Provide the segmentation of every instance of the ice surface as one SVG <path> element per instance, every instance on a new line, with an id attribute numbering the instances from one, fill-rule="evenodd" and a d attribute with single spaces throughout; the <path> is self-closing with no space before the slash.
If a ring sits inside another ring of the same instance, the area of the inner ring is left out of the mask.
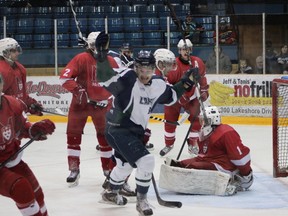
<path id="1" fill-rule="evenodd" d="M 66 178 L 69 174 L 67 165 L 66 152 L 66 123 L 56 123 L 56 132 L 45 141 L 32 143 L 29 147 L 25 149 L 23 160 L 28 162 L 38 179 L 44 191 L 46 203 L 50 216 L 124 216 L 137 215 L 135 201 L 131 200 L 126 206 L 122 207 L 100 203 L 102 190 L 101 186 L 104 180 L 100 164 L 99 153 L 95 148 L 97 144 L 94 128 L 91 122 L 86 125 L 83 137 L 81 159 L 81 174 L 79 186 L 69 189 L 66 183 Z M 182 195 L 167 191 L 159 188 L 161 197 L 165 200 L 175 200 L 183 202 L 182 208 L 169 208 L 161 206 L 157 203 L 152 184 L 148 196 L 149 202 L 154 206 L 154 215 L 159 216 L 191 215 L 204 216 L 233 216 L 242 215 L 251 216 L 274 216 L 288 215 L 288 178 L 278 178 L 276 179 L 272 177 L 272 126 L 231 125 L 238 131 L 242 138 L 244 144 L 250 147 L 252 160 L 252 167 L 254 171 L 255 179 L 250 191 L 237 193 L 235 196 L 229 197 L 190 195 Z M 159 177 L 160 166 L 163 162 L 165 158 L 159 156 L 160 149 L 164 146 L 163 133 L 163 123 L 153 123 L 148 126 L 152 131 L 151 141 L 155 148 L 153 153 L 156 159 L 156 166 L 154 174 L 157 182 Z M 20 214 L 13 201 L 0 195 L 0 216 L 18 216 Z M 176 158 L 182 145 L 189 125 L 183 124 L 177 128 L 177 140 L 174 148 L 168 155 L 169 157 Z M 186 145 L 180 159 L 189 157 Z M 131 186 L 135 188 L 134 176 L 133 172 L 129 181 Z"/>

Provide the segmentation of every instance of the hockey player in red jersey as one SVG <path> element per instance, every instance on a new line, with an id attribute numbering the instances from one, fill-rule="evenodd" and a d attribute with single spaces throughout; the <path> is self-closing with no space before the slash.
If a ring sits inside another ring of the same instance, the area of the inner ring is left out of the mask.
<path id="1" fill-rule="evenodd" d="M 186 71 L 190 68 L 197 68 L 200 76 L 199 82 L 200 88 L 200 96 L 202 101 L 206 101 L 208 97 L 208 91 L 209 85 L 207 84 L 205 64 L 201 59 L 195 56 L 190 55 L 193 45 L 189 39 L 185 39 L 185 43 L 182 38 L 177 45 L 179 53 L 179 55 L 176 59 L 177 65 L 177 69 L 169 73 L 166 77 L 167 81 L 172 85 L 178 82 Z M 188 120 L 192 122 L 193 116 L 197 115 L 200 111 L 200 107 L 199 102 L 197 98 L 196 91 L 195 85 L 189 92 L 187 92 L 181 97 L 177 103 L 172 106 L 164 106 L 164 119 L 174 122 L 178 120 L 182 108 L 190 113 Z M 164 136 L 165 140 L 165 147 L 160 151 L 160 155 L 163 156 L 167 154 L 174 146 L 175 138 L 176 125 L 165 124 L 165 132 Z M 188 149 L 189 153 L 193 155 L 197 154 L 198 149 L 197 145 L 198 139 L 198 132 L 200 128 L 200 124 L 196 120 L 191 129 L 187 142 L 188 142 Z"/>
<path id="2" fill-rule="evenodd" d="M 250 149 L 242 143 L 242 141 L 236 130 L 227 124 L 221 124 L 221 117 L 217 107 L 213 106 L 205 107 L 205 116 L 201 111 L 200 120 L 202 127 L 199 136 L 200 141 L 199 144 L 199 153 L 197 157 L 187 159 L 180 161 L 176 161 L 172 160 L 169 162 L 171 166 L 183 167 L 184 168 L 208 170 L 216 170 L 230 174 L 238 191 L 247 190 L 253 184 L 253 174 L 251 166 Z M 206 126 L 203 118 L 207 118 L 208 123 Z"/>
<path id="3" fill-rule="evenodd" d="M 13 200 L 23 216 L 46 216 L 48 215 L 44 200 L 44 195 L 41 187 L 32 171 L 26 163 L 21 159 L 23 151 L 18 154 L 16 153 L 20 148 L 21 138 L 31 138 L 40 133 L 43 134 L 36 140 L 42 140 L 47 139 L 46 135 L 54 133 L 55 125 L 48 118 L 33 124 L 27 121 L 25 114 L 23 116 L 23 112 L 26 108 L 23 102 L 11 96 L 2 94 L 4 82 L 1 73 L 0 76 L 0 153 L 0 195 L 11 198 Z"/>
<path id="4" fill-rule="evenodd" d="M 29 112 L 34 115 L 43 116 L 42 112 L 43 108 L 41 104 L 27 94 L 26 87 L 26 69 L 22 64 L 18 62 L 18 57 L 22 52 L 22 48 L 15 39 L 11 38 L 5 38 L 0 40 L 0 74 L 2 74 L 3 79 L 5 82 L 3 87 L 3 91 L 6 95 L 10 95 L 22 100 L 27 106 L 26 112 Z"/>
<path id="5" fill-rule="evenodd" d="M 78 184 L 78 180 L 80 176 L 80 164 L 81 140 L 84 127 L 89 116 L 91 116 L 94 126 L 95 126 L 97 139 L 100 146 L 100 154 L 103 172 L 106 177 L 110 172 L 110 167 L 112 152 L 112 148 L 108 145 L 104 136 L 105 122 L 105 115 L 111 104 L 111 94 L 105 89 L 99 85 L 96 78 L 97 72 L 95 54 L 96 56 L 95 41 L 100 32 L 92 32 L 88 35 L 87 42 L 86 51 L 79 54 L 74 57 L 61 72 L 60 79 L 63 87 L 72 93 L 73 97 L 70 106 L 68 116 L 67 135 L 68 163 L 70 174 L 65 181 L 71 186 L 75 186 Z M 117 62 L 110 55 L 108 59 L 112 68 L 118 68 Z"/>
<path id="6" fill-rule="evenodd" d="M 169 71 L 176 70 L 177 68 L 176 58 L 173 52 L 169 50 L 164 48 L 159 48 L 161 49 L 157 49 L 154 53 L 154 56 L 156 61 L 156 65 L 155 74 L 159 76 L 163 76 L 165 79 Z"/>

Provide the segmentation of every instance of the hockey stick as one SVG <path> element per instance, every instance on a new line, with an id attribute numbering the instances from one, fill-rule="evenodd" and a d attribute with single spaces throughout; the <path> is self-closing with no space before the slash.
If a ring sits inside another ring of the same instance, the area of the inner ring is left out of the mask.
<path id="1" fill-rule="evenodd" d="M 76 26 L 76 27 L 78 31 L 79 38 L 85 41 L 86 41 L 85 37 L 84 39 L 79 25 L 79 21 L 77 19 L 76 13 L 73 7 L 74 4 L 72 0 L 69 0 L 70 5 L 72 13 L 73 13 L 74 19 Z"/>
<path id="2" fill-rule="evenodd" d="M 153 173 L 152 175 L 152 181 L 154 189 L 158 203 L 163 206 L 168 207 L 174 208 L 178 207 L 176 208 L 180 208 L 182 207 L 182 203 L 178 201 L 169 201 L 163 200 L 160 196 L 157 185 L 156 186 L 156 182 Z"/>
<path id="3" fill-rule="evenodd" d="M 67 115 L 58 108 L 55 108 L 55 112 L 44 109 L 43 108 L 42 112 L 53 114 L 56 115 L 63 116 L 67 117 Z"/>
<path id="4" fill-rule="evenodd" d="M 184 148 L 186 141 L 189 135 L 190 131 L 192 128 L 197 117 L 199 113 L 197 112 L 196 112 L 191 121 L 190 125 L 186 134 L 183 142 L 179 152 L 176 160 L 179 160 L 180 157 Z"/>
<path id="5" fill-rule="evenodd" d="M 38 139 L 41 135 L 41 133 L 39 133 L 33 137 L 26 143 L 16 152 L 3 162 L 0 165 L 0 169 L 2 168 L 13 159 L 27 147 L 34 141 Z"/>
<path id="6" fill-rule="evenodd" d="M 150 120 L 151 119 L 159 121 L 170 124 L 174 125 L 178 125 L 178 126 L 180 125 L 187 120 L 190 114 L 186 111 L 182 114 L 182 115 L 181 119 L 175 122 L 164 119 L 154 116 L 150 116 Z"/>

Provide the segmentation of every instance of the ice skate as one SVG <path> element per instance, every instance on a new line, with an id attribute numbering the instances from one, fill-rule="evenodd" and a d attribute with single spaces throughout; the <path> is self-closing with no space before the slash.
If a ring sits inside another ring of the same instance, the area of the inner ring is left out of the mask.
<path id="1" fill-rule="evenodd" d="M 109 182 L 109 178 L 106 178 L 103 183 L 102 186 L 103 189 L 108 190 L 110 189 L 109 183 L 110 184 Z"/>
<path id="2" fill-rule="evenodd" d="M 168 153 L 173 149 L 174 145 L 169 145 L 171 146 L 166 146 L 161 150 L 159 154 L 161 155 L 159 156 L 164 156 Z"/>
<path id="3" fill-rule="evenodd" d="M 153 151 L 154 149 L 154 145 L 151 143 L 147 143 L 145 146 L 148 151 Z"/>
<path id="4" fill-rule="evenodd" d="M 126 198 L 118 193 L 118 192 L 107 190 L 106 189 L 102 195 L 102 198 L 106 203 L 119 205 L 122 206 L 127 204 L 127 198 Z"/>
<path id="5" fill-rule="evenodd" d="M 100 151 L 100 145 L 98 145 L 100 144 L 96 145 L 96 150 L 99 151 Z"/>
<path id="6" fill-rule="evenodd" d="M 133 197 L 136 196 L 136 192 L 132 190 L 128 183 L 126 181 L 123 185 L 123 186 L 119 192 L 119 194 L 125 196 L 129 197 Z"/>
<path id="7" fill-rule="evenodd" d="M 153 211 L 150 206 L 147 200 L 146 196 L 141 197 L 141 194 L 138 198 L 138 194 L 137 197 L 136 209 L 139 213 L 139 216 L 146 216 L 153 215 Z"/>
<path id="8" fill-rule="evenodd" d="M 69 187 L 74 187 L 78 185 L 79 183 L 80 174 L 80 170 L 79 169 L 77 170 L 73 170 L 71 171 L 69 176 L 67 177 L 66 181 L 69 185 Z"/>

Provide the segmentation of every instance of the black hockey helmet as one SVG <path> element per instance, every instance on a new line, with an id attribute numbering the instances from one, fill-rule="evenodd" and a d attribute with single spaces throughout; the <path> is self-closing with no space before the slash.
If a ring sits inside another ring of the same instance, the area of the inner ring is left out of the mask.
<path id="1" fill-rule="evenodd" d="M 132 52 L 133 48 L 132 47 L 129 43 L 123 43 L 121 47 L 120 46 L 120 51 L 128 51 Z"/>
<path id="2" fill-rule="evenodd" d="M 141 65 L 146 66 L 155 65 L 156 61 L 156 60 L 152 52 L 150 51 L 142 50 L 140 51 L 139 51 L 135 59 L 135 63 Z"/>

